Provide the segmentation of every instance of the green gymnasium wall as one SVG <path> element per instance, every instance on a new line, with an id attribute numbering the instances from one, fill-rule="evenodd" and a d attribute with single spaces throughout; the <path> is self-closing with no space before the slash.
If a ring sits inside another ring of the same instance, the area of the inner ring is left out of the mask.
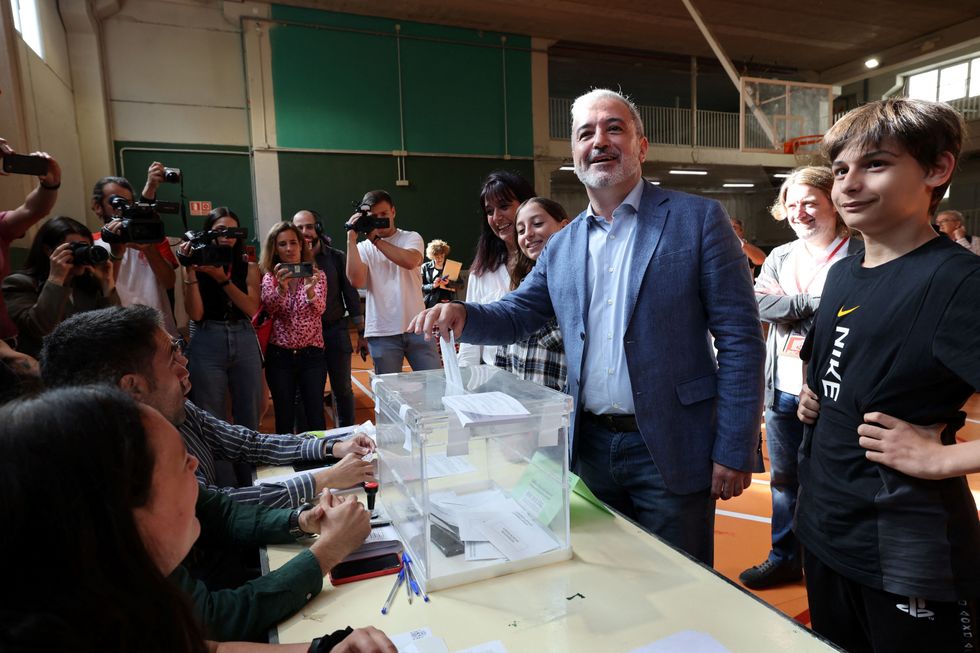
<path id="1" fill-rule="evenodd" d="M 404 229 L 419 232 L 426 242 L 435 238 L 446 240 L 452 248 L 450 258 L 461 261 L 466 268 L 470 264 L 483 219 L 478 202 L 481 181 L 489 171 L 501 168 L 515 171 L 533 180 L 533 162 L 524 160 L 450 159 L 430 157 L 410 158 L 407 163 L 407 176 L 411 182 L 410 187 L 394 187 L 395 165 L 393 159 L 368 155 L 355 155 L 299 153 L 281 153 L 279 158 L 283 216 L 289 217 L 299 210 L 312 208 L 320 213 L 325 231 L 333 240 L 334 246 L 346 251 L 346 239 L 343 224 L 353 212 L 352 201 L 359 201 L 366 191 L 382 187 L 392 195 L 397 210 L 396 225 Z"/>
<path id="2" fill-rule="evenodd" d="M 243 226 L 249 228 L 249 240 L 254 241 L 256 225 L 252 187 L 253 183 L 249 150 L 243 146 L 212 146 L 196 144 L 169 144 L 123 141 L 115 141 L 116 169 L 129 180 L 138 196 L 145 183 L 147 170 L 153 161 L 159 161 L 168 167 L 178 168 L 182 170 L 184 198 L 190 201 L 210 201 L 213 207 L 228 206 L 237 214 Z M 179 215 L 161 215 L 168 236 L 182 236 L 184 228 Z M 166 183 L 159 186 L 157 200 L 177 202 L 181 199 L 179 185 Z M 189 228 L 199 231 L 205 218 L 191 215 L 187 212 Z M 196 150 L 188 152 L 178 150 Z"/>
<path id="3" fill-rule="evenodd" d="M 442 237 L 454 248 L 451 256 L 469 265 L 480 229 L 479 184 L 488 172 L 501 168 L 515 170 L 533 180 L 530 37 L 273 5 L 270 35 L 278 147 L 320 150 L 353 150 L 378 154 L 283 152 L 278 153 L 283 214 L 288 217 L 300 208 L 313 208 L 323 215 L 326 231 L 344 249 L 343 222 L 352 212 L 350 204 L 369 189 L 384 188 L 395 198 L 399 227 L 418 231 L 426 241 Z M 399 46 L 406 151 L 433 156 L 409 156 L 404 166 L 409 187 L 396 187 L 397 161 L 391 152 L 402 149 L 398 103 Z M 401 28 L 396 46 L 396 24 Z"/>

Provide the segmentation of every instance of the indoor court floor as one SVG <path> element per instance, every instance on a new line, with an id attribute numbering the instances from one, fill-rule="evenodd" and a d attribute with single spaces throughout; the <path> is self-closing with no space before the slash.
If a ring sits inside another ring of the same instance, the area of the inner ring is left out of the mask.
<path id="1" fill-rule="evenodd" d="M 771 506 L 769 488 L 769 474 L 754 474 L 752 485 L 739 497 L 717 504 L 715 530 L 715 566 L 718 571 L 738 585 L 738 575 L 748 567 L 762 562 L 769 551 Z M 805 625 L 809 625 L 805 584 L 801 581 L 791 585 L 753 592 L 757 597 Z M 372 368 L 370 358 L 363 362 L 356 353 L 352 357 L 352 377 L 358 423 L 374 419 L 374 403 L 371 395 L 369 373 Z M 964 440 L 980 439 L 980 394 L 976 394 L 966 405 L 967 423 L 957 436 Z M 970 475 L 969 482 L 975 499 L 980 505 L 980 474 Z M 274 426 L 271 408 L 262 421 L 263 432 L 271 432 Z M 332 427 L 332 411 L 327 410 L 328 429 Z M 769 461 L 765 446 L 763 450 L 767 469 Z M 403 369 L 410 372 L 406 361 Z M 762 430 L 765 438 L 764 424 Z"/>

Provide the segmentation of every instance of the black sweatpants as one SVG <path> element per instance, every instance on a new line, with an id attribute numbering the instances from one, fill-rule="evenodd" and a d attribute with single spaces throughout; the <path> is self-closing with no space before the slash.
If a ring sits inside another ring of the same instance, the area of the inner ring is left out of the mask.
<path id="1" fill-rule="evenodd" d="M 809 551 L 804 551 L 804 568 L 812 629 L 819 634 L 850 653 L 980 653 L 977 624 L 978 598 L 944 602 L 897 595 L 856 583 L 835 572 Z"/>

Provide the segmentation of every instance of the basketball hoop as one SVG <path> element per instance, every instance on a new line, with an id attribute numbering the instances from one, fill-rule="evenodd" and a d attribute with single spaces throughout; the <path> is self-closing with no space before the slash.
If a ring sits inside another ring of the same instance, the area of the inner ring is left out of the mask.
<path id="1" fill-rule="evenodd" d="M 808 135 L 790 139 L 784 143 L 784 153 L 794 155 L 798 167 L 802 166 L 819 165 L 825 163 L 820 151 L 820 145 L 823 139 L 822 135 Z"/>

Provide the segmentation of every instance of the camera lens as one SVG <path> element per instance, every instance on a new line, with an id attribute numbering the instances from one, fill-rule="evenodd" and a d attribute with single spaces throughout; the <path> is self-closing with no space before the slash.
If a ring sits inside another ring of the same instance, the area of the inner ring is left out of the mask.
<path id="1" fill-rule="evenodd" d="M 164 178 L 167 183 L 179 183 L 181 180 L 181 170 L 176 168 L 164 168 Z"/>

